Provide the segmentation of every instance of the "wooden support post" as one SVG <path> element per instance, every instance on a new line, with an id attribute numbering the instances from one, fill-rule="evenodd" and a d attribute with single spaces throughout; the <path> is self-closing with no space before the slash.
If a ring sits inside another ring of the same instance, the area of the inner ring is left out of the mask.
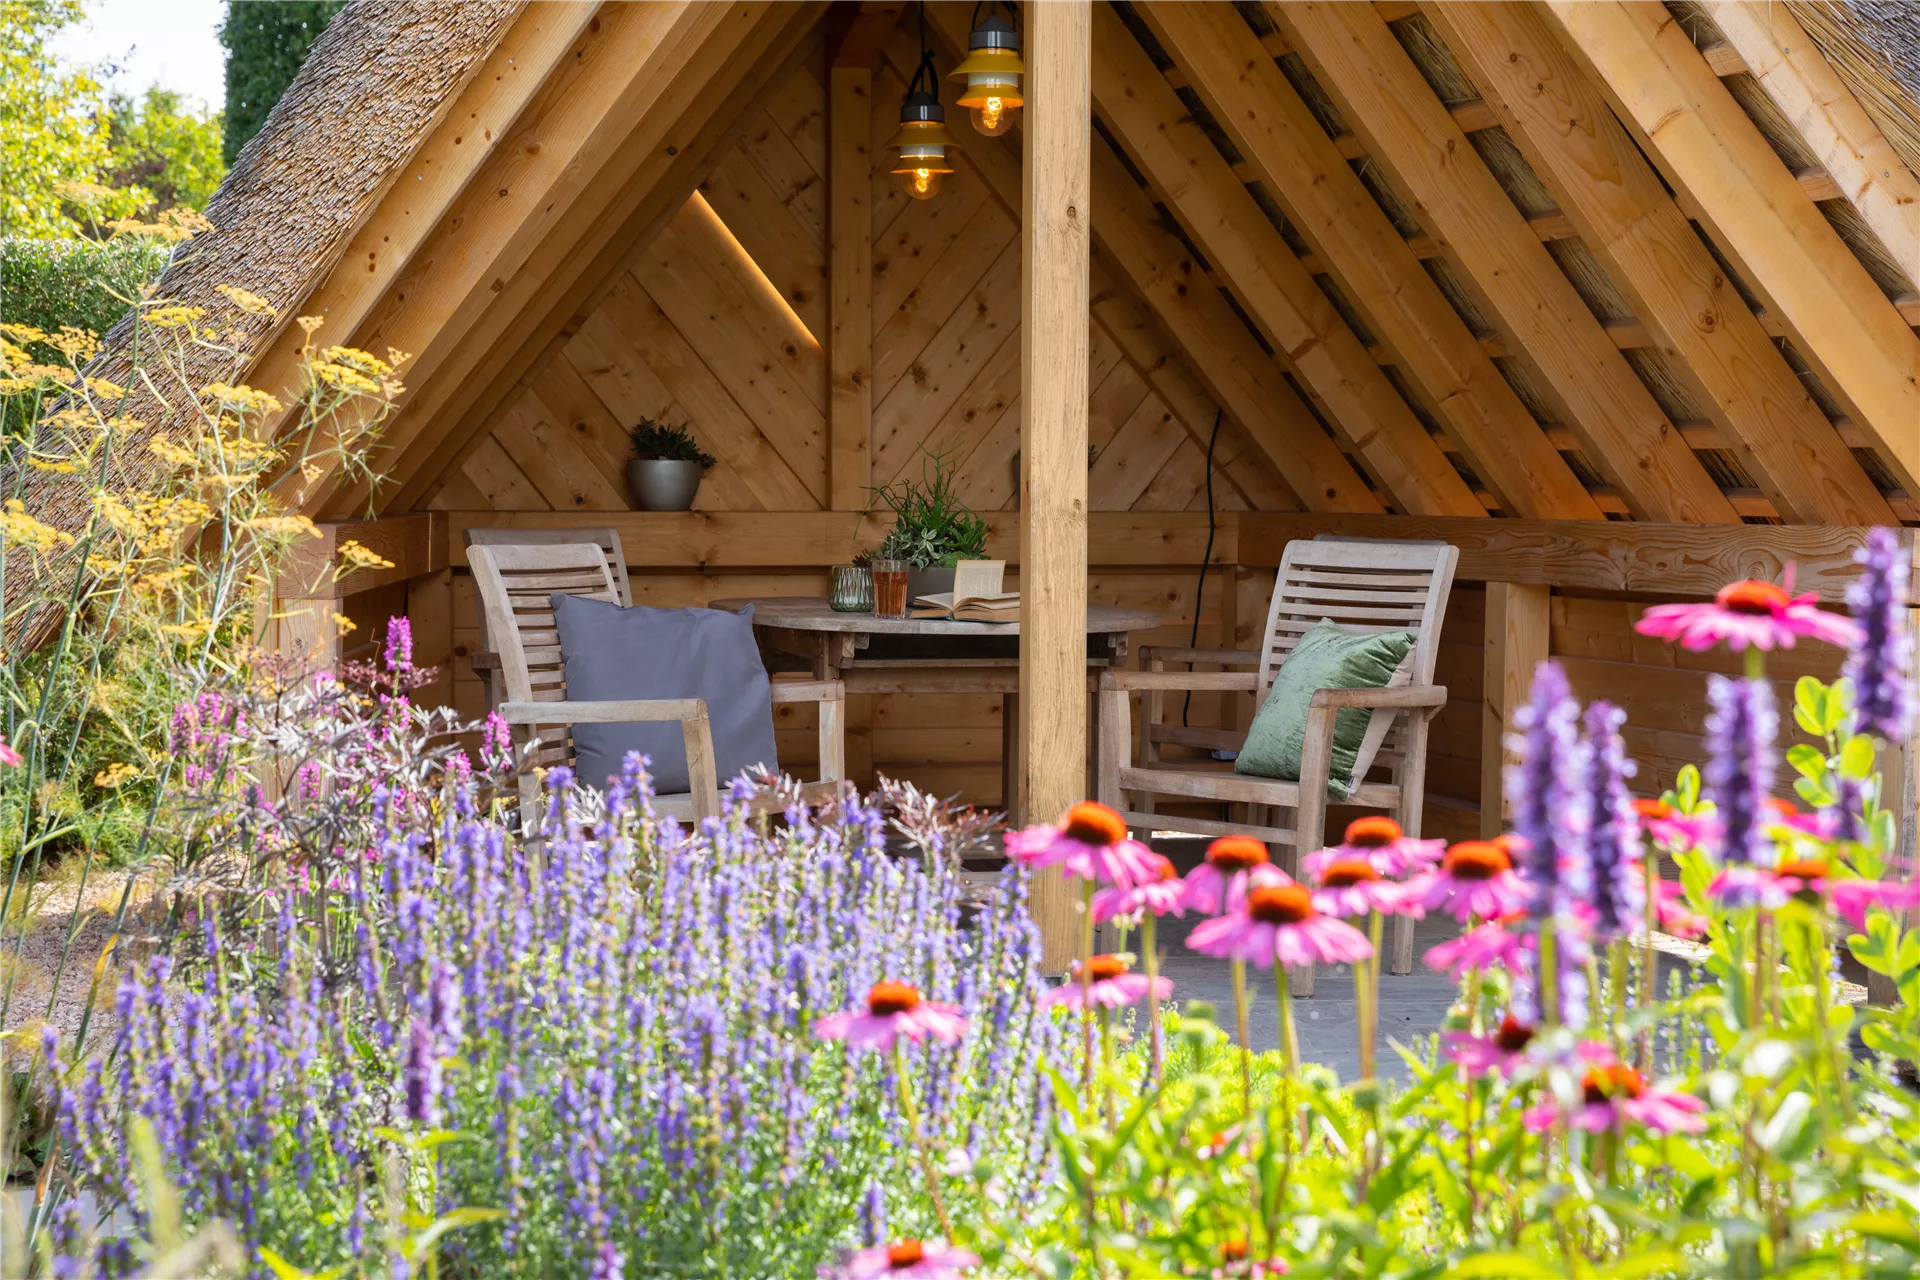
<path id="1" fill-rule="evenodd" d="M 1021 585 L 1023 612 L 1020 640 L 1020 729 L 1026 811 L 1037 820 L 1055 820 L 1082 795 L 1088 744 L 1086 681 L 1088 380 L 1090 351 L 1090 281 L 1091 9 L 1087 0 L 1063 0 L 1026 7 L 1029 78 L 1023 173 Z M 1078 946 L 1079 926 L 1068 887 L 1055 872 L 1035 884 L 1032 906 L 1044 938 L 1046 970 L 1062 972 Z"/>
<path id="2" fill-rule="evenodd" d="M 1490 839 L 1502 833 L 1505 821 L 1504 772 L 1509 759 L 1505 739 L 1515 730 L 1514 715 L 1526 703 L 1535 667 L 1549 656 L 1550 588 L 1545 585 L 1489 582 L 1486 589 L 1483 660 L 1483 703 L 1481 757 L 1480 820 L 1481 837 Z"/>
<path id="3" fill-rule="evenodd" d="M 863 510 L 869 501 L 872 349 L 871 70 L 868 65 L 835 65 L 829 71 L 829 365 L 829 508 L 836 510 Z"/>
<path id="4" fill-rule="evenodd" d="M 414 662 L 417 668 L 436 670 L 434 681 L 413 691 L 412 702 L 427 707 L 451 706 L 453 701 L 454 664 L 452 571 L 444 568 L 407 581 L 406 613 L 412 628 Z"/>

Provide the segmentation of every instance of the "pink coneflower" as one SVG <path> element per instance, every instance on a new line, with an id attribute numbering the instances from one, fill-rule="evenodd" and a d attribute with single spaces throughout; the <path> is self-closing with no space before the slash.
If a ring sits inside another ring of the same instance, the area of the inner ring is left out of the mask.
<path id="1" fill-rule="evenodd" d="M 1347 825 L 1342 845 L 1309 853 L 1302 863 L 1303 875 L 1318 878 L 1325 867 L 1336 861 L 1362 860 L 1383 876 L 1398 878 L 1430 867 L 1439 860 L 1447 843 L 1443 840 L 1424 840 L 1407 837 L 1398 823 L 1390 817 L 1376 815 L 1359 818 Z"/>
<path id="2" fill-rule="evenodd" d="M 0 764 L 9 767 L 19 767 L 23 762 L 23 756 L 14 748 L 5 741 L 4 737 L 0 737 Z"/>
<path id="3" fill-rule="evenodd" d="M 1491 919 L 1526 909 L 1532 899 L 1526 883 L 1513 869 L 1513 862 L 1508 846 L 1498 841 L 1460 841 L 1449 848 L 1438 869 L 1408 884 L 1424 909 L 1445 909 L 1463 922 L 1476 918 Z"/>
<path id="4" fill-rule="evenodd" d="M 1307 887 L 1289 881 L 1257 883 L 1248 888 L 1244 901 L 1226 914 L 1204 922 L 1190 932 L 1187 945 L 1202 953 L 1252 963 L 1263 969 L 1278 963 L 1284 968 L 1363 960 L 1373 953 L 1366 936 L 1349 924 L 1317 912 Z"/>
<path id="5" fill-rule="evenodd" d="M 1089 800 L 1073 804 L 1059 825 L 1038 824 L 1004 837 L 1007 855 L 1021 865 L 1033 868 L 1058 866 L 1067 874 L 1125 888 L 1159 878 L 1148 847 L 1129 838 L 1124 818 L 1112 808 Z"/>
<path id="6" fill-rule="evenodd" d="M 1710 923 L 1706 917 L 1692 910 L 1688 904 L 1683 886 L 1677 882 L 1663 880 L 1656 882 L 1656 919 L 1663 931 L 1683 939 L 1693 939 L 1702 936 Z"/>
<path id="7" fill-rule="evenodd" d="M 1407 885 L 1384 879 L 1381 872 L 1364 859 L 1341 859 L 1323 865 L 1319 873 L 1320 887 L 1313 892 L 1312 901 L 1316 910 L 1337 917 L 1365 916 L 1375 912 L 1394 914 L 1407 910 L 1423 912 Z"/>
<path id="8" fill-rule="evenodd" d="M 1766 802 L 1763 823 L 1768 834 L 1779 840 L 1805 839 L 1829 843 L 1833 838 L 1833 823 L 1828 815 L 1818 812 L 1801 812 L 1791 801 L 1771 796 Z"/>
<path id="9" fill-rule="evenodd" d="M 1425 953 L 1423 960 L 1429 967 L 1448 971 L 1456 980 L 1473 970 L 1501 970 L 1518 973 L 1524 965 L 1524 938 L 1507 927 L 1507 921 L 1523 918 L 1519 912 L 1483 923 L 1450 940 L 1434 946 Z"/>
<path id="10" fill-rule="evenodd" d="M 1536 1034 L 1535 1029 L 1522 1023 L 1509 1013 L 1492 1035 L 1479 1036 L 1466 1032 L 1449 1032 L 1442 1037 L 1443 1055 L 1460 1066 L 1464 1072 L 1473 1075 L 1489 1073 L 1510 1074 L 1522 1059 L 1528 1046 Z"/>
<path id="11" fill-rule="evenodd" d="M 1145 911 L 1157 915 L 1183 914 L 1186 885 L 1176 877 L 1172 862 L 1161 854 L 1150 853 L 1152 869 L 1146 881 L 1130 887 L 1115 885 L 1099 890 L 1092 899 L 1095 923 L 1103 923 L 1116 917 L 1134 917 Z"/>
<path id="12" fill-rule="evenodd" d="M 1827 897 L 1836 912 L 1856 930 L 1864 931 L 1866 927 L 1866 911 L 1870 906 L 1879 905 L 1895 912 L 1920 906 L 1920 883 L 1895 884 L 1887 882 L 1852 879 L 1848 880 L 1830 880 L 1825 885 Z"/>
<path id="13" fill-rule="evenodd" d="M 1249 1245 L 1245 1239 L 1236 1237 L 1223 1242 L 1219 1251 L 1219 1264 L 1208 1274 L 1216 1280 L 1227 1280 L 1231 1277 L 1251 1277 L 1282 1276 L 1290 1274 L 1290 1264 L 1279 1258 L 1260 1260 L 1251 1258 Z"/>
<path id="14" fill-rule="evenodd" d="M 1669 604 L 1651 607 L 1644 612 L 1635 629 L 1642 634 L 1679 642 L 1684 648 L 1700 652 L 1725 639 L 1734 650 L 1743 650 L 1751 644 L 1763 650 L 1793 647 L 1799 637 L 1808 637 L 1848 648 L 1859 642 L 1862 629 L 1850 619 L 1818 609 L 1814 593 L 1793 597 L 1787 588 L 1768 582 L 1745 580 L 1723 586 L 1712 603 Z"/>
<path id="15" fill-rule="evenodd" d="M 1063 1004 L 1073 1010 L 1090 1006 L 1111 1009 L 1138 1003 L 1151 992 L 1159 1001 L 1167 998 L 1173 987 L 1171 980 L 1132 973 L 1130 961 L 1119 955 L 1096 955 L 1083 964 L 1076 962 L 1071 975 L 1059 986 L 1047 992 L 1040 1002 L 1045 1005 Z"/>
<path id="16" fill-rule="evenodd" d="M 1706 846 L 1719 836 L 1719 824 L 1712 814 L 1683 814 L 1664 800 L 1642 798 L 1634 801 L 1634 807 L 1641 820 L 1643 833 L 1657 846 L 1671 853 L 1678 854 Z"/>
<path id="17" fill-rule="evenodd" d="M 823 1039 L 844 1040 L 850 1047 L 888 1052 L 901 1036 L 916 1044 L 928 1038 L 948 1044 L 959 1039 L 969 1025 L 957 1006 L 924 1000 L 915 987 L 892 981 L 881 981 L 871 988 L 864 1010 L 856 1009 L 820 1017 L 814 1024 L 815 1034 Z"/>
<path id="18" fill-rule="evenodd" d="M 1183 905 L 1207 915 L 1236 907 L 1244 896 L 1250 875 L 1256 870 L 1270 867 L 1268 852 L 1264 844 L 1250 837 L 1230 836 L 1214 840 L 1208 847 L 1204 862 L 1186 876 Z"/>
<path id="19" fill-rule="evenodd" d="M 1621 1131 L 1630 1120 L 1660 1134 L 1677 1132 L 1698 1133 L 1707 1127 L 1698 1114 L 1706 1109 L 1705 1101 L 1696 1096 L 1649 1083 L 1632 1066 L 1609 1060 L 1595 1062 L 1582 1077 L 1583 1100 L 1573 1108 L 1564 1108 L 1558 1100 L 1545 1102 L 1527 1111 L 1524 1122 L 1535 1131 L 1545 1131 L 1564 1118 L 1570 1126 L 1592 1132 Z"/>
<path id="20" fill-rule="evenodd" d="M 875 1277 L 895 1277 L 904 1280 L 949 1280 L 981 1262 L 977 1255 L 951 1246 L 914 1239 L 906 1239 L 894 1243 L 876 1246 L 854 1252 L 836 1267 L 823 1267 L 819 1273 L 827 1280 L 870 1280 Z"/>

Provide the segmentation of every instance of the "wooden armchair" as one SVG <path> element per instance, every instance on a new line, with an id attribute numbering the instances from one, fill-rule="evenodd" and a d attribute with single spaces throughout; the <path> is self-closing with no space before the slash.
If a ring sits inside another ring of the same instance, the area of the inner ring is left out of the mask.
<path id="1" fill-rule="evenodd" d="M 516 744 L 536 743 L 535 765 L 573 764 L 571 725 L 587 723 L 679 722 L 689 765 L 690 792 L 655 797 L 657 811 L 692 820 L 719 814 L 723 800 L 705 699 L 691 698 L 614 701 L 569 701 L 566 695 L 565 668 L 550 598 L 557 591 L 618 604 L 619 594 L 603 548 L 591 543 L 534 545 L 473 545 L 469 554 L 489 634 L 497 648 L 504 698 L 496 708 L 514 732 Z M 844 783 L 844 686 L 838 681 L 809 680 L 772 683 L 773 703 L 815 702 L 819 710 L 820 780 L 802 785 L 802 798 L 817 803 L 838 796 Z M 530 824 L 539 804 L 538 783 L 529 770 L 520 780 L 523 822 Z"/>
<path id="2" fill-rule="evenodd" d="M 1302 856 L 1323 846 L 1328 803 L 1389 810 L 1409 836 L 1418 836 L 1422 817 L 1426 747 L 1431 719 L 1447 701 L 1447 689 L 1432 683 L 1442 622 L 1459 552 L 1447 543 L 1318 540 L 1291 542 L 1283 553 L 1261 648 L 1254 650 L 1142 648 L 1140 671 L 1104 671 L 1100 681 L 1099 799 L 1123 813 L 1130 827 L 1208 835 L 1245 834 L 1289 849 L 1283 864 L 1296 875 Z M 1252 692 L 1259 707 L 1301 634 L 1325 617 L 1354 632 L 1410 631 L 1416 636 L 1410 683 L 1403 687 L 1319 690 L 1311 700 L 1299 782 L 1236 774 L 1210 760 L 1163 760 L 1162 746 L 1233 751 L 1244 745 L 1244 732 L 1164 723 L 1163 696 L 1192 691 Z M 1329 795 L 1333 722 L 1338 709 L 1367 707 L 1396 715 L 1374 763 L 1386 780 L 1360 779 L 1351 797 L 1341 801 Z M 1244 813 L 1245 822 L 1224 822 L 1155 813 L 1155 795 L 1222 802 Z M 1412 921 L 1402 916 L 1394 924 L 1391 957 L 1395 974 L 1411 970 Z M 1132 761 L 1130 698 L 1142 694 L 1140 760 Z M 1168 671 L 1167 663 L 1250 667 L 1243 671 Z M 1292 980 L 1296 994 L 1312 994 L 1313 971 L 1299 969 Z M 1293 809 L 1293 827 L 1273 826 L 1269 810 Z"/>

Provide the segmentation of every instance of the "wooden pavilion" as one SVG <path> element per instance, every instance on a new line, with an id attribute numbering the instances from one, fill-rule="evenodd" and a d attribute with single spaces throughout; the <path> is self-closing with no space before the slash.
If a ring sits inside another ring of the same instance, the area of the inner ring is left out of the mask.
<path id="1" fill-rule="evenodd" d="M 1437 677 L 1452 692 L 1429 757 L 1428 835 L 1464 836 L 1499 823 L 1499 739 L 1538 659 L 1562 660 L 1579 694 L 1618 700 L 1650 792 L 1703 752 L 1704 674 L 1731 664 L 1635 637 L 1637 604 L 1797 567 L 1798 585 L 1837 602 L 1867 526 L 1920 521 L 1920 61 L 1920 16 L 1885 0 L 1206 4 L 1057 0 L 1020 6 L 1028 102 L 1005 137 L 981 137 L 950 107 L 957 168 L 934 200 L 906 199 L 886 148 L 925 36 L 944 75 L 963 55 L 973 8 L 956 0 L 813 3 L 355 3 L 342 12 L 208 211 L 216 227 L 176 260 L 160 290 L 188 301 L 230 282 L 270 299 L 249 382 L 278 392 L 293 375 L 302 315 L 323 318 L 322 340 L 412 352 L 406 400 L 379 447 L 377 487 L 332 473 L 299 481 L 291 497 L 328 532 L 382 550 L 396 567 L 347 578 L 338 597 L 283 601 L 277 643 L 332 652 L 336 611 L 373 635 L 385 614 L 410 614 L 421 661 L 445 665 L 435 696 L 478 714 L 477 612 L 461 534 L 471 526 L 615 526 L 623 536 L 636 602 L 681 605 L 727 596 L 824 594 L 828 570 L 884 536 L 869 493 L 944 453 L 1027 596 L 1019 737 L 1027 808 L 1048 815 L 1082 795 L 1086 726 L 1078 615 L 1087 600 L 1157 609 L 1167 644 L 1250 645 L 1285 542 L 1320 532 L 1449 539 L 1462 549 Z M 848 766 L 1000 805 L 1000 702 L 975 694 L 851 697 Z M 629 428 L 643 416 L 686 425 L 718 460 L 688 513 L 632 512 L 622 480 Z M 1243 697 L 1196 695 L 1192 724 L 1245 725 Z M 808 760 L 811 711 L 783 707 L 782 748 Z M 1777 678 L 1834 671 L 1834 654 L 1802 650 L 1774 663 Z"/>

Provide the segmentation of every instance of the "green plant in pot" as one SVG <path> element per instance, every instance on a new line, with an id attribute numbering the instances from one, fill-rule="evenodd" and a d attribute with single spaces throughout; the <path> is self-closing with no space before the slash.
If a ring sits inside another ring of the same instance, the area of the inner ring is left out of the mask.
<path id="1" fill-rule="evenodd" d="M 643 417 L 631 433 L 635 457 L 626 464 L 630 488 L 638 509 L 652 511 L 678 511 L 690 509 L 705 470 L 714 464 L 715 459 L 701 450 L 687 429 L 665 424 Z"/>
<path id="2" fill-rule="evenodd" d="M 959 560 L 985 558 L 988 523 L 958 498 L 945 454 L 927 453 L 919 482 L 907 478 L 871 492 L 894 513 L 895 524 L 876 554 L 883 558 L 904 560 L 911 566 L 908 581 L 909 598 L 953 590 L 953 568 Z"/>

